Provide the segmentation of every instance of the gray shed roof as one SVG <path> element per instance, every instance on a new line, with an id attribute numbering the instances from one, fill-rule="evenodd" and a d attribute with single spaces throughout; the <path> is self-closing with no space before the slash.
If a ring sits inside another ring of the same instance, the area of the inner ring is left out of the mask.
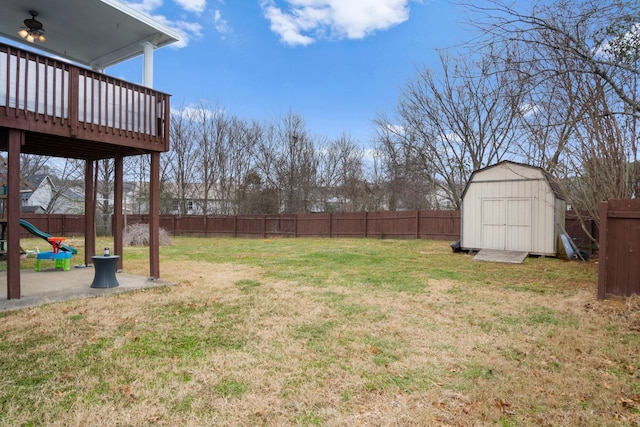
<path id="1" fill-rule="evenodd" d="M 522 167 L 536 169 L 540 171 L 557 199 L 561 200 L 566 201 L 566 198 L 563 193 L 556 179 L 549 173 L 543 169 L 539 167 L 507 160 L 503 160 L 495 164 L 477 170 L 472 173 L 470 177 L 465 186 L 464 190 L 462 194 L 462 199 L 464 199 L 466 193 L 475 175 L 483 171 L 503 165 L 508 164 L 516 165 Z"/>

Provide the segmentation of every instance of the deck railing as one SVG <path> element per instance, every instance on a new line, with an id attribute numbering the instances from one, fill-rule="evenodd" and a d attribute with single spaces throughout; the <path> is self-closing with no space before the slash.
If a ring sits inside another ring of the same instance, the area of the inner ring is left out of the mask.
<path id="1" fill-rule="evenodd" d="M 146 87 L 134 84 L 48 57 L 0 43 L 0 126 L 54 133 L 63 136 L 92 139 L 89 135 L 99 135 L 116 143 L 122 138 L 121 144 L 128 145 L 127 139 L 148 142 L 155 146 L 168 147 L 169 105 L 170 96 Z M 35 127 L 33 121 L 40 122 Z"/>

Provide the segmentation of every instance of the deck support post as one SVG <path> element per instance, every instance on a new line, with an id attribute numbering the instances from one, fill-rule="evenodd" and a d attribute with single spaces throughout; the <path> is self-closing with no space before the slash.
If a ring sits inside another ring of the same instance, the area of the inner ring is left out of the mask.
<path id="1" fill-rule="evenodd" d="M 123 210 L 123 157 L 119 155 L 115 157 L 114 196 L 114 220 L 113 225 L 114 253 L 121 257 L 117 260 L 117 270 L 123 270 L 123 233 L 124 229 Z"/>
<path id="2" fill-rule="evenodd" d="M 94 164 L 93 160 L 86 160 L 85 165 L 85 223 L 84 227 L 85 241 L 85 248 L 84 261 L 86 266 L 93 263 L 92 258 L 95 254 L 96 235 L 95 224 L 95 202 L 94 179 Z"/>
<path id="3" fill-rule="evenodd" d="M 160 194 L 160 152 L 154 152 L 150 154 L 151 158 L 150 177 L 149 218 L 149 247 L 150 269 L 150 278 L 157 279 L 160 277 L 159 258 L 159 214 L 160 206 L 159 202 Z"/>
<path id="4" fill-rule="evenodd" d="M 6 243 L 7 255 L 7 299 L 21 299 L 20 258 L 20 214 L 21 210 L 20 205 L 20 158 L 21 146 L 24 142 L 24 132 L 19 130 L 9 129 L 7 133 L 8 158 L 7 173 L 7 239 Z"/>

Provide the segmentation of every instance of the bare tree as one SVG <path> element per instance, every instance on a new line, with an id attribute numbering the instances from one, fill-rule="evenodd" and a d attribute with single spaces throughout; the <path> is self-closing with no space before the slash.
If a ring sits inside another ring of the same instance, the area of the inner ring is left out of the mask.
<path id="1" fill-rule="evenodd" d="M 198 160 L 200 157 L 196 152 L 197 135 L 194 129 L 194 117 L 199 114 L 197 110 L 187 109 L 182 109 L 182 111 L 176 114 L 172 114 L 171 121 L 170 143 L 171 143 L 171 160 L 168 164 L 170 169 L 170 177 L 174 191 L 172 191 L 177 202 L 178 213 L 183 214 L 189 213 L 189 202 L 195 197 L 193 183 L 195 182 Z"/>
<path id="2" fill-rule="evenodd" d="M 275 214 L 279 212 L 279 195 L 277 191 L 274 187 L 270 187 L 263 178 L 256 168 L 247 173 L 239 187 L 237 195 L 238 205 L 238 214 Z"/>
<path id="3" fill-rule="evenodd" d="M 45 209 L 46 213 L 82 213 L 84 205 L 81 205 L 73 198 L 85 196 L 82 192 L 72 190 L 76 189 L 81 190 L 84 186 L 83 182 L 84 166 L 84 162 L 73 159 L 60 159 L 53 169 L 54 174 L 51 178 L 55 187 L 48 204 Z"/>
<path id="4" fill-rule="evenodd" d="M 191 119 L 193 123 L 198 146 L 198 161 L 197 170 L 199 174 L 202 199 L 199 202 L 200 211 L 206 215 L 210 213 L 223 214 L 232 214 L 237 213 L 238 209 L 237 193 L 243 180 L 254 164 L 255 149 L 262 133 L 261 127 L 255 122 L 251 124 L 225 112 L 224 108 L 219 105 L 210 106 L 202 102 L 193 112 Z"/>
<path id="5" fill-rule="evenodd" d="M 376 120 L 378 131 L 378 147 L 385 153 L 388 164 L 389 181 L 396 184 L 392 189 L 414 181 L 425 192 L 436 191 L 435 203 L 442 198 L 454 208 L 459 208 L 463 189 L 471 173 L 475 170 L 514 155 L 514 151 L 524 87 L 519 79 L 513 79 L 511 74 L 502 73 L 497 60 L 498 53 L 492 48 L 476 61 L 464 55 L 453 61 L 446 54 L 440 53 L 442 69 L 440 75 L 426 68 L 419 71 L 415 79 L 406 86 L 399 103 L 397 121 L 383 116 Z M 407 206 L 406 200 L 401 207 Z"/>
<path id="6" fill-rule="evenodd" d="M 34 191 L 35 189 L 31 183 L 32 179 L 37 175 L 47 174 L 51 173 L 51 169 L 49 166 L 49 162 L 52 158 L 48 156 L 41 156 L 25 154 L 20 154 L 20 185 Z M 4 156 L 0 155 L 0 183 L 5 184 L 7 183 L 8 171 L 8 165 L 7 160 Z"/>
<path id="7" fill-rule="evenodd" d="M 94 187 L 96 194 L 96 233 L 99 235 L 111 235 L 111 216 L 113 213 L 113 201 L 114 179 L 113 180 L 115 165 L 113 159 L 103 159 L 96 162 L 94 181 Z"/>
<path id="8" fill-rule="evenodd" d="M 213 199 L 220 199 L 220 187 L 225 184 L 225 164 L 224 159 L 229 130 L 228 118 L 223 107 L 217 104 L 212 105 L 202 102 L 194 110 L 191 119 L 195 127 L 198 151 L 198 159 L 197 170 L 199 174 L 201 190 L 200 211 L 205 215 L 212 213 L 222 213 L 219 208 L 214 207 Z"/>
<path id="9" fill-rule="evenodd" d="M 317 154 L 312 140 L 301 117 L 293 112 L 289 113 L 278 121 L 267 126 L 260 148 L 260 157 L 258 161 L 258 166 L 268 187 L 275 189 L 279 192 L 279 204 L 281 211 L 286 213 L 309 212 L 313 207 L 314 194 L 317 190 Z"/>
<path id="10" fill-rule="evenodd" d="M 363 151 L 348 134 L 343 134 L 323 147 L 317 147 L 318 157 L 318 182 L 319 192 L 322 196 L 325 210 L 346 211 L 361 211 L 368 208 L 367 185 L 364 175 Z"/>
<path id="11" fill-rule="evenodd" d="M 125 213 L 139 214 L 148 213 L 149 193 L 148 195 L 149 188 L 147 178 L 149 176 L 150 162 L 148 156 L 133 156 L 124 158 L 125 182 L 126 186 L 124 190 L 124 205 Z"/>
<path id="12" fill-rule="evenodd" d="M 378 149 L 374 148 L 372 149 L 365 149 L 363 155 L 363 161 L 365 165 L 363 169 L 364 177 L 366 184 L 366 201 L 365 210 L 373 211 L 388 210 L 388 197 L 389 193 L 385 188 L 385 176 L 383 171 L 385 162 L 383 152 Z"/>
<path id="13" fill-rule="evenodd" d="M 379 126 L 377 130 L 378 137 L 377 146 L 377 151 L 382 153 L 382 165 L 385 179 L 382 187 L 386 195 L 387 210 L 429 209 L 433 207 L 427 203 L 430 196 L 436 194 L 435 181 L 431 170 L 423 161 L 424 155 L 416 145 L 415 140 L 410 137 L 406 139 L 404 130 L 399 128 L 384 116 L 379 116 L 378 121 Z"/>
<path id="14" fill-rule="evenodd" d="M 249 123 L 236 117 L 232 117 L 229 123 L 229 136 L 225 158 L 227 165 L 227 177 L 225 184 L 222 188 L 222 197 L 228 202 L 224 204 L 225 213 L 230 214 L 235 214 L 239 213 L 240 209 L 239 197 L 240 187 L 245 179 L 254 170 L 257 149 L 262 137 L 262 127 L 256 122 Z"/>
<path id="15" fill-rule="evenodd" d="M 263 134 L 257 149 L 256 166 L 245 179 L 245 186 L 251 186 L 260 192 L 251 192 L 259 197 L 268 196 L 273 198 L 271 202 L 263 201 L 259 204 L 271 207 L 270 212 L 263 213 L 279 213 L 282 209 L 283 203 L 282 199 L 283 195 L 282 189 L 279 186 L 276 164 L 279 158 L 278 152 L 280 151 L 279 141 L 277 137 L 276 129 L 273 124 L 265 124 Z M 254 175 L 258 174 L 258 180 Z"/>
<path id="16" fill-rule="evenodd" d="M 23 181 L 30 181 L 32 176 L 42 174 L 50 174 L 52 171 L 51 166 L 53 158 L 49 156 L 44 156 L 25 154 L 20 154 L 20 176 Z M 3 165 L 4 163 L 4 157 L 3 159 Z"/>
<path id="17" fill-rule="evenodd" d="M 468 5 L 477 14 L 474 22 L 485 34 L 491 44 L 498 43 L 510 46 L 512 54 L 502 62 L 504 73 L 517 75 L 527 85 L 527 97 L 521 110 L 527 136 L 520 148 L 530 160 L 556 175 L 572 207 L 580 214 L 584 213 L 598 222 L 598 203 L 609 198 L 630 198 L 638 195 L 638 176 L 637 128 L 640 117 L 640 94 L 638 90 L 640 47 L 640 10 L 636 2 L 622 1 L 601 2 L 592 0 L 579 2 L 560 0 L 536 4 L 531 10 L 524 11 L 496 0 L 487 7 Z"/>
<path id="18" fill-rule="evenodd" d="M 20 159 L 20 169 L 21 185 L 33 191 L 37 190 L 32 183 L 35 178 L 48 176 L 54 186 L 50 190 L 49 197 L 46 206 L 42 206 L 45 213 L 82 213 L 82 207 L 74 200 L 72 200 L 71 189 L 76 188 L 82 188 L 82 183 L 83 163 L 73 159 L 63 159 L 53 158 L 49 156 L 41 156 L 25 154 L 21 154 Z M 0 174 L 6 182 L 6 165 L 4 157 L 0 157 Z"/>
<path id="19" fill-rule="evenodd" d="M 567 193 L 569 201 L 579 214 L 585 213 L 599 224 L 599 202 L 614 198 L 628 199 L 637 197 L 639 193 L 640 175 L 638 145 L 638 118 L 633 114 L 616 114 L 612 112 L 621 107 L 619 98 L 607 94 L 600 81 L 592 81 L 581 85 L 578 96 L 584 100 L 584 105 L 590 108 L 584 108 L 580 117 L 576 119 L 575 131 L 567 146 L 569 154 L 564 157 L 567 167 L 561 181 Z"/>
<path id="20" fill-rule="evenodd" d="M 577 2 L 570 0 L 558 0 L 550 2 L 539 2 L 529 11 L 523 11 L 500 0 L 489 0 L 489 6 L 467 5 L 475 14 L 472 24 L 481 30 L 492 44 L 518 45 L 520 50 L 543 54 L 536 54 L 523 58 L 524 63 L 515 64 L 519 69 L 532 68 L 531 79 L 539 83 L 564 73 L 588 75 L 599 81 L 605 91 L 611 91 L 635 114 L 640 113 L 640 101 L 627 83 L 640 77 L 638 62 L 640 58 L 640 9 L 635 1 L 614 0 L 610 1 L 590 0 Z M 556 63 L 548 60 L 550 55 L 570 58 L 577 65 L 569 69 L 555 67 Z"/>

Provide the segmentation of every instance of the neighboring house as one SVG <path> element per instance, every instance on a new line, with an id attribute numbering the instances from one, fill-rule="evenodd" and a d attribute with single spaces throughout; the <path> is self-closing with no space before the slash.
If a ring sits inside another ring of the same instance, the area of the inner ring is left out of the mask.
<path id="1" fill-rule="evenodd" d="M 69 188 L 59 194 L 59 196 L 55 203 L 54 209 L 51 213 L 70 214 L 83 214 L 85 208 L 84 203 L 85 201 L 83 188 Z"/>
<path id="2" fill-rule="evenodd" d="M 123 213 L 128 214 L 141 214 L 148 213 L 149 203 L 149 183 L 145 182 L 144 183 L 134 182 L 125 182 L 123 185 L 123 191 L 124 195 L 123 200 Z"/>
<path id="3" fill-rule="evenodd" d="M 82 214 L 84 211 L 84 193 L 82 188 L 70 188 L 61 190 L 57 188 L 52 179 L 49 175 L 39 174 L 32 177 L 28 180 L 28 184 L 23 187 L 20 192 L 21 196 L 21 212 L 40 213 L 67 214 Z"/>
<path id="4" fill-rule="evenodd" d="M 184 189 L 180 189 L 177 184 L 172 183 L 164 185 L 164 191 L 171 199 L 171 214 L 203 215 L 205 211 L 205 189 L 203 184 L 197 183 L 192 183 L 186 184 Z M 224 214 L 222 215 L 234 214 L 238 212 L 238 207 L 235 195 L 235 189 L 231 190 L 229 195 L 225 196 L 220 186 L 214 186 L 209 191 L 208 197 L 206 197 L 206 210 L 207 214 Z M 183 202 L 185 211 L 181 210 Z"/>
<path id="5" fill-rule="evenodd" d="M 454 205 L 451 200 L 450 194 L 445 190 L 444 191 L 443 186 L 439 186 L 434 188 L 432 192 L 426 195 L 426 197 L 432 209 L 441 210 L 452 210 L 456 209 Z"/>
<path id="6" fill-rule="evenodd" d="M 25 213 L 42 214 L 46 212 L 39 206 L 22 206 L 21 211 L 23 213 Z"/>
<path id="7" fill-rule="evenodd" d="M 34 175 L 28 180 L 27 185 L 23 186 L 20 191 L 22 213 L 29 211 L 34 212 L 47 212 L 47 209 L 56 191 L 55 186 L 49 175 Z"/>

